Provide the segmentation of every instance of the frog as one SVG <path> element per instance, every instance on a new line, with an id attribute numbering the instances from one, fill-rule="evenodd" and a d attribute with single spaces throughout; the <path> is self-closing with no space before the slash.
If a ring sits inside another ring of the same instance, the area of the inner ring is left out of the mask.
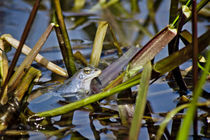
<path id="1" fill-rule="evenodd" d="M 49 90 L 48 91 L 48 92 L 42 95 L 37 98 L 32 100 L 34 104 L 35 103 L 40 103 L 45 101 L 51 98 L 51 99 L 55 99 L 56 97 L 59 101 L 60 100 L 68 102 L 73 102 L 82 99 L 91 95 L 90 92 L 90 85 L 92 80 L 97 77 L 101 74 L 101 69 L 89 66 L 87 67 L 85 67 L 76 72 L 72 77 L 64 81 L 64 83 L 53 88 Z"/>
<path id="2" fill-rule="evenodd" d="M 97 77 L 101 74 L 101 70 L 97 68 L 89 66 L 90 67 L 85 67 L 82 69 L 81 69 L 76 73 L 69 79 L 64 82 L 65 83 L 61 85 L 54 89 L 53 92 L 66 99 L 70 98 L 74 98 L 81 99 L 88 96 L 91 91 L 90 90 L 90 85 L 92 80 Z"/>

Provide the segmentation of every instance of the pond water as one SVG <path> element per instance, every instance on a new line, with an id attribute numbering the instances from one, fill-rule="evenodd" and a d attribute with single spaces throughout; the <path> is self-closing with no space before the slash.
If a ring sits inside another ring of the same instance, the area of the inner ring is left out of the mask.
<path id="1" fill-rule="evenodd" d="M 114 98 L 102 100 L 98 109 L 100 110 L 94 111 L 88 108 L 83 108 L 70 113 L 47 120 L 46 125 L 38 124 L 33 124 L 27 125 L 22 123 L 17 129 L 28 133 L 25 135 L 14 136 L 17 138 L 24 139 L 71 139 L 75 138 L 86 139 L 123 139 L 127 137 L 128 133 L 128 128 L 122 126 L 117 111 L 117 103 Z M 134 46 L 138 43 L 143 46 L 151 38 L 147 35 L 140 33 L 143 37 L 137 41 L 139 28 L 132 21 L 137 20 L 142 24 L 143 24 L 148 15 L 147 2 L 146 0 L 139 1 L 141 12 L 134 15 L 130 18 L 125 17 L 125 15 L 109 16 L 111 11 L 103 11 L 100 9 L 95 9 L 93 13 L 89 14 L 88 11 L 97 3 L 96 1 L 86 0 L 87 4 L 80 14 L 72 11 L 71 8 L 71 4 L 65 7 L 64 15 L 70 39 L 75 53 L 78 49 L 89 60 L 90 55 L 95 33 L 97 28 L 97 22 L 100 20 L 107 20 L 109 21 L 116 20 L 114 24 L 118 25 L 120 28 L 113 28 L 118 37 L 119 41 L 125 49 L 123 50 L 127 50 L 126 46 Z M 0 34 L 10 34 L 19 41 L 32 7 L 32 2 L 28 0 L 8 0 L 6 1 L 0 1 Z M 173 81 L 167 81 L 164 75 L 162 77 L 151 85 L 148 92 L 148 101 L 153 113 L 152 116 L 158 120 L 162 118 L 158 113 L 166 113 L 177 106 L 177 99 L 179 96 L 176 86 Z M 47 27 L 50 22 L 50 0 L 42 0 L 40 9 L 38 12 L 32 28 L 26 42 L 26 44 L 32 48 Z M 59 48 L 55 32 L 53 31 L 43 47 L 40 53 L 49 60 L 54 62 L 64 68 L 64 64 L 62 62 L 62 57 Z M 162 0 L 158 9 L 155 13 L 155 20 L 158 30 L 159 31 L 168 25 L 170 4 L 170 1 L 166 0 Z M 60 100 L 55 97 L 46 98 L 48 99 L 42 101 L 32 100 L 27 107 L 33 112 L 39 112 L 51 109 L 62 105 L 58 101 Z M 34 91 L 41 92 L 43 91 L 40 87 L 45 88 L 54 84 L 56 79 L 52 75 L 47 69 L 41 67 L 34 62 L 33 65 L 42 71 L 42 76 L 40 80 L 43 84 L 34 86 Z M 103 50 L 102 60 L 109 64 L 118 58 L 117 55 L 116 50 L 110 53 L 106 50 Z M 146 123 L 144 123 L 139 139 L 151 139 L 151 133 Z M 199 33 L 198 31 L 199 36 L 207 30 L 206 26 L 210 26 L 208 20 L 202 19 L 198 25 Z M 159 53 L 155 59 L 157 61 L 167 56 L 167 46 Z M 85 15 L 86 21 L 74 29 L 71 29 L 76 23 L 78 19 L 82 17 L 81 15 Z M 202 121 L 198 121 L 200 126 L 198 131 L 200 136 L 204 136 L 203 131 L 205 125 Z M 125 9 L 129 11 L 130 7 L 129 0 L 121 2 Z M 152 24 L 149 24 L 148 29 L 152 35 L 156 35 Z M 15 51 L 14 49 L 8 53 L 8 59 L 11 60 L 14 55 Z M 113 47 L 110 40 L 110 35 L 106 39 L 107 46 Z M 190 60 L 180 67 L 185 68 L 192 64 Z M 12 135 L 4 135 L 0 138 L 14 138 Z M 191 24 L 186 24 L 184 28 L 191 30 Z M 205 87 L 206 91 L 210 93 L 208 82 Z M 170 130 L 173 127 L 171 122 L 166 129 Z M 18 65 L 23 60 L 25 56 L 21 55 Z M 185 45 L 181 44 L 179 45 L 182 47 Z M 200 111 L 201 114 L 206 112 Z M 172 82 L 174 86 L 170 86 Z M 13 131 L 13 128 L 8 129 Z"/>

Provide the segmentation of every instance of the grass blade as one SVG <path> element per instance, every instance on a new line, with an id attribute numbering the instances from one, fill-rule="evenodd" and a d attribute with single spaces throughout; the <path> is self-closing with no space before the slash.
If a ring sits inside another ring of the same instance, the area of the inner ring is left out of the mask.
<path id="1" fill-rule="evenodd" d="M 37 55 L 41 48 L 44 44 L 49 35 L 53 28 L 54 24 L 50 24 L 46 30 L 40 38 L 33 48 L 30 52 L 28 56 L 26 56 L 26 58 L 24 60 L 15 72 L 11 78 L 8 84 L 10 92 L 11 91 L 17 86 L 17 85 L 22 77 L 27 71 L 30 67 L 30 66 Z"/>
<path id="2" fill-rule="evenodd" d="M 2 39 L 0 39 L 0 50 L 1 48 L 0 53 L 0 74 L 1 86 L 3 86 L 6 79 L 6 78 L 8 71 L 8 60 L 6 55 L 4 51 L 5 49 L 6 51 L 6 43 L 5 45 Z M 4 91 L 2 93 L 2 97 L 0 98 L 0 102 L 1 104 L 5 104 L 7 101 L 8 100 L 7 95 L 8 86 L 6 84 Z"/>
<path id="3" fill-rule="evenodd" d="M 7 85 L 8 82 L 10 78 L 11 77 L 17 62 L 19 57 L 21 53 L 22 48 L 27 37 L 29 33 L 31 27 L 36 15 L 40 2 L 40 0 L 36 0 L 36 1 L 33 7 L 32 12 L 31 12 L 25 27 L 23 33 L 21 37 L 20 43 L 18 49 L 17 49 L 12 61 L 8 71 L 7 78 L 6 76 L 5 82 L 2 88 L 2 91 L 0 93 L 0 98 L 2 95 L 3 92 L 4 94 L 4 90 Z"/>
<path id="4" fill-rule="evenodd" d="M 170 55 L 179 50 L 179 35 L 183 27 L 184 23 L 185 20 L 187 16 L 185 16 L 191 12 L 185 9 L 189 9 L 188 8 L 187 6 L 182 6 L 182 8 L 182 12 L 180 12 L 180 17 L 181 17 L 179 22 L 176 28 L 177 28 L 178 32 L 176 36 L 169 44 L 168 47 L 168 51 L 169 55 Z M 180 70 L 180 69 L 181 68 L 177 67 L 176 68 L 172 70 L 172 73 L 175 80 L 181 91 L 187 91 L 187 87 L 185 82 L 182 77 Z M 172 1 L 171 2 L 170 16 L 169 23 L 171 23 L 176 17 L 176 15 L 178 11 L 178 3 L 179 5 L 178 1 L 174 0 Z M 185 7 L 187 8 L 183 8 L 183 7 Z"/>
<path id="5" fill-rule="evenodd" d="M 1 81 L 1 85 L 2 87 L 4 83 L 8 72 L 8 62 L 7 57 L 4 51 L 5 49 L 4 43 L 2 39 L 0 37 L 0 73 Z"/>
<path id="6" fill-rule="evenodd" d="M 95 66 L 93 67 L 97 67 L 99 63 L 102 50 L 103 46 L 103 42 L 107 31 L 108 25 L 109 24 L 105 21 L 100 21 L 98 27 L 95 37 L 93 45 L 93 47 L 90 59 L 90 65 Z"/>
<path id="7" fill-rule="evenodd" d="M 202 88 L 206 81 L 206 76 L 207 78 L 208 72 L 207 74 L 204 70 L 203 73 L 196 87 L 195 86 L 194 95 L 192 101 L 191 101 L 189 109 L 188 109 L 186 114 L 184 118 L 184 120 L 179 130 L 178 137 L 177 135 L 177 140 L 187 140 L 188 138 L 189 133 L 191 124 L 195 114 L 196 108 L 197 106 L 196 105 L 198 101 L 198 99 L 202 92 Z M 210 68 L 210 51 L 208 51 L 208 58 L 207 62 L 205 66 L 205 69 L 209 70 Z"/>
<path id="8" fill-rule="evenodd" d="M 139 4 L 137 3 L 140 1 L 136 0 L 130 0 L 131 9 L 132 13 L 135 13 L 140 12 Z"/>
<path id="9" fill-rule="evenodd" d="M 152 67 L 150 60 L 144 67 L 144 69 L 142 73 L 142 76 L 140 82 L 140 86 L 138 92 L 138 94 L 136 98 L 136 105 L 134 114 L 129 134 L 129 139 L 132 140 L 137 140 L 140 134 L 140 130 L 143 117 L 146 104 L 147 99 L 147 95 L 149 84 L 150 79 L 151 75 Z"/>
<path id="10" fill-rule="evenodd" d="M 161 123 L 158 130 L 155 140 L 160 140 L 162 135 L 163 135 L 164 131 L 164 130 L 169 122 L 170 122 L 177 113 L 184 109 L 189 107 L 191 105 L 189 104 L 184 104 L 182 105 L 181 105 L 174 109 L 169 112 Z M 198 103 L 198 106 L 209 106 L 210 104 L 210 102 L 209 101 L 202 103 Z"/>
<path id="11" fill-rule="evenodd" d="M 198 60 L 198 44 L 197 31 L 198 33 L 197 28 L 197 17 L 198 19 L 197 14 L 196 7 L 197 3 L 196 0 L 192 0 L 192 21 L 191 19 L 192 23 L 192 45 L 193 49 L 192 54 L 193 52 L 192 64 L 193 80 L 193 88 L 194 90 L 197 85 L 198 77 L 198 64 L 197 66 Z M 197 139 L 198 137 L 197 138 L 198 133 L 198 123 L 197 112 L 197 108 L 195 108 L 194 115 L 193 127 L 194 135 Z M 193 92 L 193 97 L 195 94 L 195 92 Z"/>
<path id="12" fill-rule="evenodd" d="M 123 82 L 122 85 L 119 85 L 107 91 L 96 94 L 93 95 L 81 100 L 65 105 L 61 107 L 56 108 L 51 110 L 38 113 L 34 114 L 36 115 L 31 116 L 31 118 L 38 116 L 39 117 L 46 117 L 55 116 L 67 113 L 74 110 L 82 107 L 95 102 L 107 97 L 115 94 L 119 92 L 120 91 L 124 90 L 138 84 L 139 82 L 139 80 L 135 80 L 135 81 L 130 82 L 125 85 Z"/>
<path id="13" fill-rule="evenodd" d="M 49 61 L 41 55 L 39 54 L 37 54 L 36 58 L 35 56 L 35 61 L 37 62 L 46 68 L 55 73 L 64 77 L 68 77 L 68 76 L 67 72 L 57 65 Z M 2 39 L 12 46 L 17 49 L 18 47 L 19 41 L 15 39 L 10 35 L 9 34 L 5 34 L 1 36 Z M 31 48 L 26 45 L 24 45 L 22 49 L 22 53 L 26 55 L 28 55 L 30 53 L 31 49 Z"/>
<path id="14" fill-rule="evenodd" d="M 60 1 L 58 0 L 54 0 L 54 4 L 56 9 L 56 13 L 58 18 L 58 21 L 59 25 L 61 28 L 62 33 L 66 47 L 68 59 L 68 63 L 66 64 L 67 68 L 67 69 L 69 76 L 71 76 L 76 72 L 76 68 L 75 64 L 72 50 L 69 38 L 65 24 L 61 8 Z"/>

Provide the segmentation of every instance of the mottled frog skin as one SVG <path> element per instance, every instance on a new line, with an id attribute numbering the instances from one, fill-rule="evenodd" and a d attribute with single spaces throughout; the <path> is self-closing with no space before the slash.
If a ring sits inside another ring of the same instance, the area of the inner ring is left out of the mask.
<path id="1" fill-rule="evenodd" d="M 75 97 L 79 99 L 86 97 L 88 92 L 90 91 L 90 84 L 92 80 L 93 79 L 101 74 L 101 70 L 97 68 L 91 67 L 86 67 L 80 70 L 76 73 L 69 79 L 64 82 L 65 83 L 59 86 L 53 90 L 51 91 L 55 94 L 57 94 L 57 96 L 62 96 L 64 98 L 68 98 Z"/>
<path id="2" fill-rule="evenodd" d="M 57 103 L 59 101 L 70 102 L 74 102 L 78 100 L 80 100 L 89 96 L 88 92 L 90 92 L 90 84 L 92 80 L 100 75 L 101 71 L 100 69 L 92 67 L 86 67 L 82 69 L 81 69 L 76 73 L 69 79 L 68 79 L 61 85 L 54 87 L 56 88 L 51 88 L 48 92 L 34 99 L 30 102 L 30 107 L 35 108 L 33 109 L 39 108 L 39 112 L 41 107 L 42 109 L 43 107 L 43 111 L 47 109 L 52 109 L 59 106 Z"/>

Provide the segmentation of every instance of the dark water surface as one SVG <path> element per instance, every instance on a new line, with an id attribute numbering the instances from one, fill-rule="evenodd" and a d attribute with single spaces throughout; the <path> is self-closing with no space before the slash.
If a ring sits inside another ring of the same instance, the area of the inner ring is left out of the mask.
<path id="1" fill-rule="evenodd" d="M 128 134 L 128 129 L 121 125 L 117 111 L 117 104 L 114 99 L 110 98 L 101 102 L 99 111 L 91 111 L 91 109 L 83 109 L 77 110 L 71 113 L 56 117 L 54 117 L 48 121 L 46 126 L 31 124 L 31 126 L 22 126 L 22 129 L 29 133 L 26 136 L 18 136 L 23 139 L 62 139 L 78 138 L 93 139 L 124 139 Z M 5 0 L 7 1 L 0 0 L 0 34 L 10 34 L 16 39 L 20 40 L 21 35 L 32 7 L 30 0 Z M 79 52 L 80 51 L 89 59 L 92 44 L 97 27 L 97 22 L 102 19 L 106 20 L 105 13 L 99 9 L 90 16 L 87 16 L 88 20 L 83 24 L 72 30 L 69 29 L 73 27 L 75 19 L 79 14 L 67 9 L 64 14 L 69 35 L 75 52 L 77 47 L 80 46 Z M 176 86 L 171 86 L 164 76 L 149 87 L 148 100 L 154 113 L 154 117 L 161 118 L 158 113 L 168 112 L 177 106 L 177 99 L 179 96 Z M 137 27 L 135 27 L 131 24 L 134 19 L 137 19 L 143 22 L 146 18 L 148 14 L 148 8 L 147 10 L 146 0 L 143 0 L 139 2 L 141 10 L 141 14 L 137 14 L 132 18 L 127 20 L 122 18 L 118 18 L 122 26 L 124 34 L 119 35 L 119 41 L 125 46 L 131 46 L 135 45 L 135 39 L 137 35 Z M 39 10 L 32 28 L 26 42 L 28 46 L 33 47 L 33 46 L 47 27 L 50 22 L 50 0 L 42 0 L 41 10 Z M 62 57 L 59 51 L 57 39 L 54 30 L 43 47 L 40 53 L 48 59 L 55 62 L 63 68 Z M 56 97 L 44 97 L 47 99 L 39 100 L 34 100 L 29 103 L 28 108 L 33 112 L 38 112 L 48 110 L 60 106 Z M 168 24 L 170 4 L 169 0 L 163 0 L 158 11 L 157 10 L 155 18 L 159 31 Z M 50 72 L 44 68 L 39 67 L 35 63 L 33 64 L 42 70 L 42 75 L 41 82 L 47 82 L 53 79 Z M 198 24 L 199 34 L 200 35 L 206 31 L 206 26 L 210 26 L 207 20 L 204 20 Z M 101 60 L 108 62 L 117 58 L 116 52 L 107 55 L 103 55 Z M 147 127 L 143 125 L 139 139 L 149 139 Z M 166 47 L 156 57 L 155 61 L 158 61 L 168 55 Z M 97 3 L 89 0 L 88 0 L 86 6 L 82 12 L 85 13 Z M 140 43 L 142 46 L 151 38 L 145 35 Z M 53 81 L 52 83 L 34 86 L 34 90 L 42 87 L 46 87 L 53 84 Z M 8 55 L 9 60 L 11 60 L 15 52 L 14 48 Z M 200 129 L 205 126 L 200 120 L 199 135 L 204 136 Z M 155 32 L 152 25 L 150 24 L 148 29 L 154 36 Z M 191 60 L 180 67 L 185 68 L 191 65 Z M 129 9 L 129 2 L 127 1 L 122 2 L 127 9 Z M 191 24 L 187 24 L 183 27 L 190 30 Z M 207 83 L 205 88 L 209 93 L 209 83 Z M 24 56 L 23 54 L 18 64 L 23 60 Z M 168 124 L 168 129 L 170 130 L 172 124 Z M 109 39 L 106 40 L 107 44 L 111 44 Z M 42 92 L 42 89 L 37 91 Z"/>

